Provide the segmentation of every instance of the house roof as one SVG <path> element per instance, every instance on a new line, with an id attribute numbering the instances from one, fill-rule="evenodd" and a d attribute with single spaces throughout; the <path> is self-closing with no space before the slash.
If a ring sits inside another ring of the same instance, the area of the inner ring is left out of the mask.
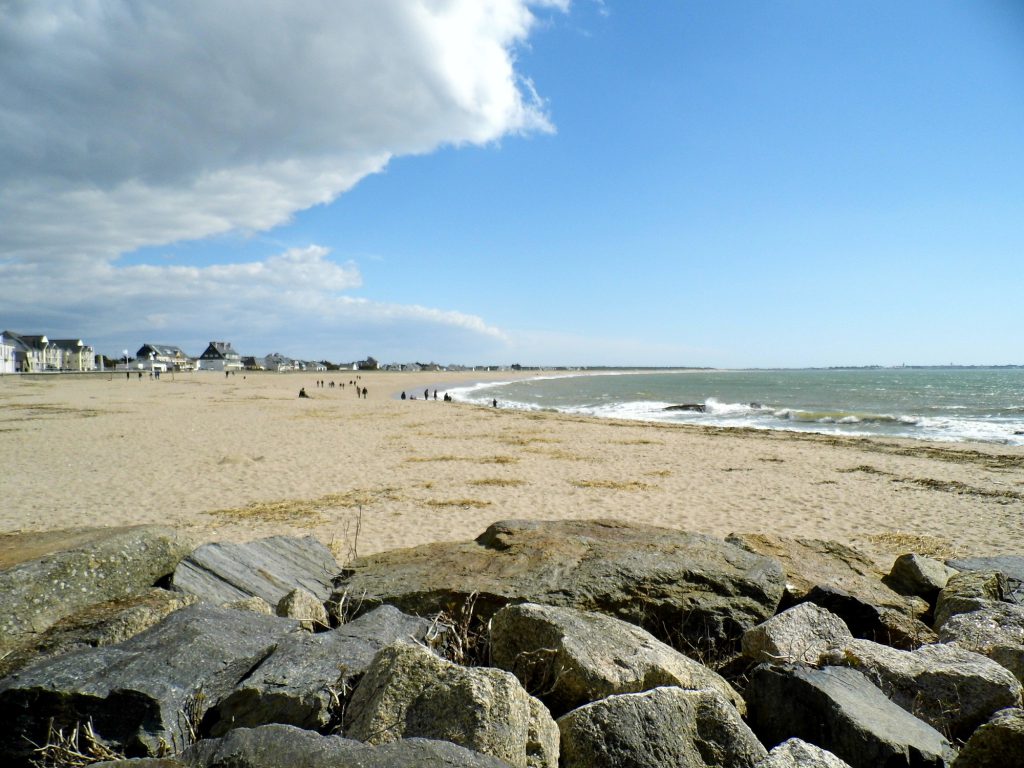
<path id="1" fill-rule="evenodd" d="M 179 347 L 172 345 L 152 343 L 145 343 L 136 354 L 136 357 L 147 355 L 152 352 L 159 356 L 174 357 L 187 357 L 186 353 Z"/>
<path id="2" fill-rule="evenodd" d="M 229 342 L 215 341 L 211 341 L 206 349 L 201 356 L 202 359 L 220 359 L 235 358 L 240 359 L 240 355 L 234 350 Z"/>
<path id="3" fill-rule="evenodd" d="M 81 339 L 55 339 L 50 340 L 50 344 L 64 350 L 78 351 L 86 346 Z"/>

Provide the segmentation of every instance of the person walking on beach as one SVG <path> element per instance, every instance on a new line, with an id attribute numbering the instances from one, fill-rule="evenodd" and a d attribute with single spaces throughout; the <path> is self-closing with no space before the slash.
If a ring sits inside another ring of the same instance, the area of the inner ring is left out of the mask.
<path id="1" fill-rule="evenodd" d="M 366 399 L 367 395 L 367 391 L 366 387 L 363 387 L 362 390 L 362 395 L 363 399 Z"/>
<path id="2" fill-rule="evenodd" d="M 492 407 L 497 408 L 498 406 L 498 401 L 495 399 L 493 399 L 492 403 Z"/>

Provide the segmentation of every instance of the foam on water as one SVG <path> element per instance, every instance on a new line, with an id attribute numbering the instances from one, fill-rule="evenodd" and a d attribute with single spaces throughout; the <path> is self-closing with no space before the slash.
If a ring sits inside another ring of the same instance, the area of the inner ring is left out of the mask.
<path id="1" fill-rule="evenodd" d="M 946 441 L 981 441 L 1024 446 L 1024 370 L 880 370 L 836 371 L 711 371 L 557 376 L 464 386 L 450 392 L 458 400 L 488 405 L 496 397 L 502 406 L 530 410 L 548 410 L 615 419 L 814 432 L 855 436 L 874 435 Z M 702 405 L 703 410 L 670 408 L 682 404 Z"/>

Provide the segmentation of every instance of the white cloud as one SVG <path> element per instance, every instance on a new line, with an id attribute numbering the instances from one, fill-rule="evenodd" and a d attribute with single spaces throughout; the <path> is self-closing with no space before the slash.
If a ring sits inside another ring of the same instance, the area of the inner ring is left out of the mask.
<path id="1" fill-rule="evenodd" d="M 51 333 L 74 323 L 79 335 L 144 327 L 188 330 L 210 324 L 222 305 L 225 325 L 281 326 L 300 310 L 338 319 L 357 308 L 364 322 L 408 321 L 451 328 L 494 341 L 501 334 L 478 318 L 430 308 L 359 304 L 341 293 L 360 284 L 357 268 L 333 263 L 322 248 L 291 251 L 258 263 L 195 267 L 119 265 L 118 256 L 135 249 L 235 231 L 263 231 L 288 221 L 299 210 L 330 201 L 398 155 L 425 153 L 444 145 L 488 143 L 508 134 L 552 130 L 533 85 L 515 71 L 515 48 L 524 44 L 536 20 L 531 7 L 567 8 L 568 0 L 310 0 L 295 4 L 266 0 L 108 0 L 104 2 L 0 0 L 0 283 L 15 300 L 3 308 L 4 318 Z"/>
<path id="2" fill-rule="evenodd" d="M 334 198 L 396 155 L 427 152 L 442 144 L 483 143 L 511 133 L 551 128 L 531 87 L 523 87 L 514 68 L 514 47 L 524 42 L 535 20 L 525 0 L 318 0 L 289 5 L 271 0 L 198 0 L 169 4 L 134 0 L 23 2 L 7 0 L 0 3 L 0 201 L 6 224 L 0 232 L 0 258 L 62 258 L 70 253 L 110 257 L 139 246 L 200 237 L 237 228 L 264 229 L 284 222 L 296 211 Z"/>

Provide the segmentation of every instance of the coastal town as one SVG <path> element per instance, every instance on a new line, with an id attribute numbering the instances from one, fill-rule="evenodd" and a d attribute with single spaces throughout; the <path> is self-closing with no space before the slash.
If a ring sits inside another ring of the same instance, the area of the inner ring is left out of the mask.
<path id="1" fill-rule="evenodd" d="M 446 371 L 474 370 L 466 366 L 414 362 L 381 364 L 372 357 L 350 362 L 317 361 L 297 359 L 275 352 L 260 357 L 239 354 L 228 341 L 211 341 L 200 355 L 189 355 L 180 346 L 157 343 L 143 343 L 134 353 L 126 348 L 118 359 L 96 353 L 95 349 L 81 339 L 52 339 L 43 334 L 24 334 L 6 330 L 0 332 L 0 374 L 28 373 L 117 372 L 156 374 L 171 372 L 212 371 L 231 373 L 244 370 L 281 372 L 296 371 L 321 372 L 331 370 Z M 519 369 L 518 364 L 509 368 Z"/>

